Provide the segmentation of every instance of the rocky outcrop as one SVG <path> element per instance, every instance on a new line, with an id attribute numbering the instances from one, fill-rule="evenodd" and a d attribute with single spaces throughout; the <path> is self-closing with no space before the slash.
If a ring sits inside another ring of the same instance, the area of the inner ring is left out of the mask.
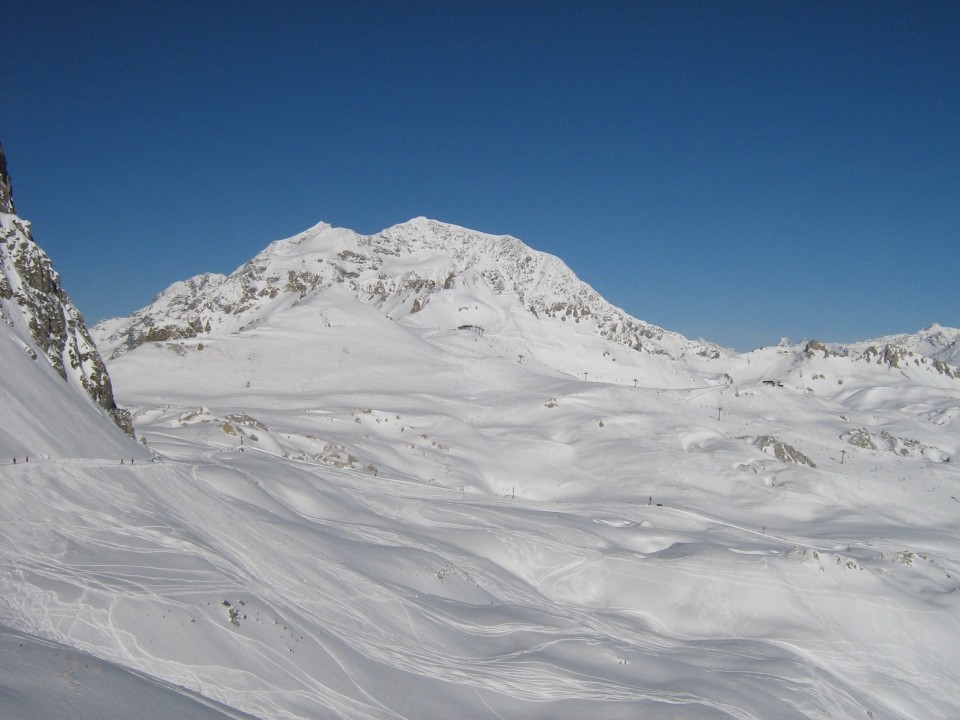
<path id="1" fill-rule="evenodd" d="M 873 439 L 872 435 L 864 427 L 847 431 L 839 436 L 849 444 L 860 448 L 872 450 L 878 450 L 877 446 Z"/>
<path id="2" fill-rule="evenodd" d="M 815 468 L 816 466 L 812 460 L 794 447 L 771 435 L 764 435 L 760 436 L 744 436 L 739 439 L 746 440 L 763 452 L 774 455 L 778 460 L 784 463 L 804 465 Z"/>
<path id="3" fill-rule="evenodd" d="M 839 356 L 838 354 L 828 348 L 822 343 L 815 339 L 808 342 L 804 350 L 808 357 L 813 357 L 817 352 L 821 352 L 823 358 Z"/>
<path id="4" fill-rule="evenodd" d="M 862 354 L 862 359 L 868 362 L 873 362 L 877 364 L 883 364 L 893 368 L 899 369 L 904 362 L 910 358 L 914 357 L 914 353 L 906 348 L 889 345 L 885 345 L 880 348 L 873 346 L 868 347 Z"/>
<path id="5" fill-rule="evenodd" d="M 64 291 L 60 277 L 45 252 L 36 245 L 32 238 L 29 225 L 13 213 L 11 182 L 6 172 L 5 161 L 0 153 L 0 269 L 0 316 L 11 326 L 21 325 L 27 329 L 34 345 L 64 380 L 79 387 L 107 412 L 121 429 L 132 435 L 132 428 L 129 413 L 116 404 L 107 370 L 79 311 Z"/>
<path id="6" fill-rule="evenodd" d="M 938 373 L 954 379 L 960 379 L 960 369 L 951 366 L 939 359 L 933 359 L 932 366 Z"/>
<path id="7" fill-rule="evenodd" d="M 870 450 L 881 450 L 895 454 L 902 457 L 918 457 L 934 462 L 950 462 L 950 455 L 939 448 L 922 443 L 915 439 L 900 437 L 895 436 L 886 430 L 881 430 L 878 436 L 873 435 L 863 427 L 858 429 L 850 430 L 840 435 L 841 439 L 854 446 Z"/>

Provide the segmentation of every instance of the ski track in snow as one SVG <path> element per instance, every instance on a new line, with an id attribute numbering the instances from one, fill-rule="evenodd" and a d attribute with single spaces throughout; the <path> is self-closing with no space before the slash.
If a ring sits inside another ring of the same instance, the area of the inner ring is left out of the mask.
<path id="1" fill-rule="evenodd" d="M 820 637 L 762 639 L 723 629 L 722 616 L 733 615 L 729 586 L 749 585 L 754 593 L 800 597 L 808 610 L 850 601 L 848 589 L 818 590 L 789 578 L 763 577 L 754 564 L 779 559 L 791 548 L 830 554 L 836 545 L 765 533 L 688 509 L 664 506 L 540 502 L 464 494 L 442 488 L 272 458 L 209 449 L 194 463 L 172 462 L 119 469 L 114 462 L 42 462 L 30 470 L 62 477 L 58 495 L 27 486 L 16 489 L 21 501 L 44 505 L 52 516 L 73 519 L 57 525 L 58 558 L 24 549 L 4 556 L 4 573 L 36 588 L 70 586 L 80 597 L 57 612 L 59 589 L 7 609 L 5 620 L 32 616 L 32 608 L 44 609 L 31 630 L 45 631 L 62 640 L 98 636 L 79 645 L 89 651 L 202 691 L 218 676 L 216 699 L 268 717 L 286 717 L 290 693 L 315 710 L 325 707 L 344 717 L 402 717 L 364 689 L 370 662 L 413 677 L 431 678 L 533 703 L 576 699 L 614 704 L 712 708 L 718 717 L 765 718 L 769 707 L 743 693 L 719 692 L 711 668 L 734 667 L 754 684 L 775 686 L 786 695 L 775 703 L 779 717 L 818 717 L 806 703 L 818 696 L 824 713 L 863 707 L 867 666 L 887 667 L 902 646 L 859 646 L 851 667 L 849 642 L 837 618 L 827 613 L 805 617 Z M 291 661 L 270 640 L 244 641 L 247 671 L 183 664 L 154 655 L 121 629 L 130 619 L 115 615 L 126 600 L 156 612 L 195 614 L 199 597 L 250 596 L 249 605 L 271 609 L 289 633 L 284 648 L 308 644 L 343 675 L 347 686 L 337 691 Z M 697 585 L 696 614 L 715 618 L 714 635 L 672 630 L 653 611 L 621 604 L 604 605 L 597 593 L 612 577 L 641 578 L 650 564 L 670 567 L 643 582 L 680 594 Z M 349 567 L 372 548 L 401 549 L 403 559 L 414 557 L 435 592 L 415 591 L 380 569 Z M 657 556 L 695 544 L 704 531 L 734 548 L 761 540 L 764 550 L 745 550 L 733 564 L 692 555 L 664 561 Z M 856 598 L 858 613 L 872 611 L 910 625 L 956 621 L 945 609 L 943 621 L 917 620 L 887 599 Z M 122 471 L 145 493 L 138 495 L 129 484 L 90 487 L 70 467 L 94 467 L 115 478 Z M 253 670 L 282 679 L 284 701 L 269 702 L 267 693 L 244 689 Z M 648 530 L 668 539 L 649 555 L 609 540 Z M 136 563 L 82 562 L 65 558 L 72 542 L 90 557 L 135 553 Z M 949 654 L 937 658 L 945 671 L 926 680 L 932 693 L 958 679 Z M 338 520 L 310 491 L 336 494 L 355 517 Z M 208 568 L 176 569 L 161 562 L 173 555 L 191 557 Z M 287 466 L 268 483 L 258 478 L 266 461 Z M 302 554 L 316 558 L 309 575 L 285 558 Z M 443 585 L 454 580 L 468 603 L 445 598 Z M 615 669 L 632 668 L 630 675 L 597 667 L 598 651 Z M 148 478 L 167 466 L 179 470 L 173 477 Z M 782 676 L 768 668 L 782 666 L 786 652 L 791 670 Z M 506 621 L 512 614 L 533 616 L 537 622 Z M 224 482 L 247 488 L 222 496 Z M 10 494 L 16 479 L 9 471 L 2 484 Z M 478 534 L 497 534 L 472 550 Z M 275 524 L 271 533 L 257 531 L 260 522 Z M 452 570 L 436 579 L 441 561 Z M 206 510 L 219 495 L 215 517 Z"/>

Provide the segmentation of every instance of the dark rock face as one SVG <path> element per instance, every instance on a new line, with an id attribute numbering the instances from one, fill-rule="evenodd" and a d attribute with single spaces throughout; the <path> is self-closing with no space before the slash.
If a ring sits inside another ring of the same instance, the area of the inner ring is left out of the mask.
<path id="1" fill-rule="evenodd" d="M 813 357 L 818 352 L 822 352 L 822 356 L 825 358 L 838 356 L 838 354 L 828 348 L 823 344 L 815 339 L 813 339 L 806 344 L 805 352 L 809 357 Z"/>
<path id="2" fill-rule="evenodd" d="M 133 433 L 129 412 L 117 406 L 113 396 L 110 378 L 79 311 L 63 290 L 60 277 L 46 254 L 33 241 L 28 224 L 13 213 L 11 185 L 3 156 L 0 152 L 0 319 L 11 325 L 23 324 L 27 327 L 34 343 L 64 380 L 78 385 L 109 414 L 117 425 L 128 434 Z"/>
<path id="3" fill-rule="evenodd" d="M 11 214 L 15 214 L 15 211 L 12 194 L 12 186 L 7 169 L 6 159 L 1 145 L 0 147 L 0 212 Z"/>

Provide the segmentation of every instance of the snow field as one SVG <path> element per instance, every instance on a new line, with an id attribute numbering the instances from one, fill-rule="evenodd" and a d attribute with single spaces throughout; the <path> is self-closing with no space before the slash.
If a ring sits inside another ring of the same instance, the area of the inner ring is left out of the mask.
<path id="1" fill-rule="evenodd" d="M 6 507 L 19 519 L 4 517 L 5 534 L 35 539 L 5 561 L 6 598 L 16 598 L 16 614 L 35 623 L 34 632 L 63 638 L 87 652 L 192 689 L 256 715 L 275 717 L 371 714 L 414 701 L 420 716 L 434 717 L 453 708 L 485 714 L 481 699 L 518 716 L 537 716 L 539 704 L 570 700 L 551 709 L 572 717 L 584 701 L 612 714 L 646 708 L 663 717 L 804 717 L 876 707 L 877 697 L 866 690 L 882 683 L 902 717 L 922 716 L 939 702 L 948 713 L 956 677 L 956 608 L 942 576 L 926 598 L 912 596 L 918 568 L 932 575 L 927 562 L 874 558 L 870 568 L 844 554 L 716 521 L 701 511 L 633 504 L 536 502 L 480 495 L 293 462 L 256 453 L 210 452 L 199 460 L 128 467 L 43 463 L 24 478 L 5 468 Z M 50 514 L 58 519 L 55 538 L 26 529 L 47 527 Z M 716 683 L 717 670 L 736 674 L 739 684 Z M 907 700 L 919 687 L 927 692 L 911 710 Z M 430 697 L 399 692 L 412 684 Z M 239 610 L 238 627 L 231 623 L 230 607 Z M 473 699 L 455 688 L 474 688 Z"/>
<path id="2" fill-rule="evenodd" d="M 791 389 L 759 385 L 676 390 L 633 388 L 540 374 L 446 344 L 443 354 L 415 334 L 383 343 L 355 324 L 380 321 L 362 314 L 316 341 L 267 325 L 184 354 L 147 346 L 113 362 L 116 386 L 141 388 L 124 396 L 151 448 L 166 461 L 136 466 L 51 460 L 29 469 L 4 467 L 3 621 L 261 717 L 583 717 L 859 717 L 950 717 L 960 705 L 956 590 L 960 559 L 955 541 L 957 481 L 954 466 L 851 447 L 838 433 L 863 418 L 841 405 Z M 818 468 L 784 464 L 739 437 L 773 433 L 810 454 Z M 898 416 L 914 430 L 943 430 Z M 350 347 L 349 361 L 340 367 L 337 348 Z"/>

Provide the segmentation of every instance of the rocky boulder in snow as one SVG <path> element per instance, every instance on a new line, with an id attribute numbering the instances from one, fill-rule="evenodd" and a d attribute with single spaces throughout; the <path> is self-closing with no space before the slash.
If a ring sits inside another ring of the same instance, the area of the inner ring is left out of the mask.
<path id="1" fill-rule="evenodd" d="M 741 438 L 749 442 L 763 452 L 774 455 L 781 462 L 808 466 L 812 468 L 816 468 L 816 464 L 808 457 L 794 447 L 771 435 L 756 436 L 745 436 Z"/>

